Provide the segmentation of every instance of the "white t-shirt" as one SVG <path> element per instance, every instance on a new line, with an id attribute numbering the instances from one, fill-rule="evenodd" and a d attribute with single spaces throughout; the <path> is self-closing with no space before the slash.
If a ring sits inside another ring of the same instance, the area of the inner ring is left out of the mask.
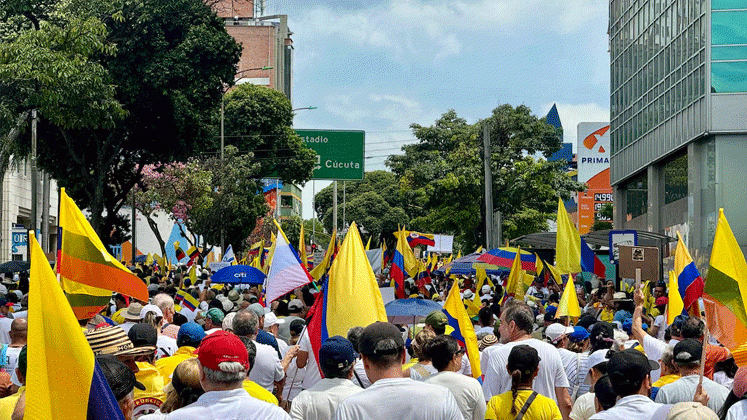
<path id="1" fill-rule="evenodd" d="M 280 381 L 284 378 L 285 374 L 280 360 L 275 349 L 271 346 L 259 343 L 253 340 L 256 348 L 256 355 L 254 364 L 251 368 L 248 378 L 258 384 L 270 392 L 272 392 L 274 387 L 274 382 Z"/>
<path id="2" fill-rule="evenodd" d="M 636 394 L 621 398 L 616 402 L 615 406 L 607 410 L 597 413 L 592 416 L 590 420 L 665 420 L 672 406 L 657 403 L 645 396 Z"/>
<path id="3" fill-rule="evenodd" d="M 417 363 L 409 368 L 410 374 L 410 378 L 416 380 L 420 381 L 429 376 L 438 373 L 437 369 L 432 366 L 432 364 L 424 365 Z M 427 375 L 421 375 L 421 373 L 416 370 L 415 366 L 418 366 L 428 373 Z"/>
<path id="4" fill-rule="evenodd" d="M 11 376 L 11 380 L 17 387 L 22 385 L 15 374 L 15 370 L 17 366 L 18 361 L 18 357 L 23 347 L 10 347 L 8 346 L 5 350 L 5 357 L 2 361 L 3 365 L 2 369 Z"/>
<path id="5" fill-rule="evenodd" d="M 692 401 L 694 395 L 699 381 L 699 375 L 689 375 L 681 378 L 671 383 L 662 386 L 657 393 L 655 402 L 665 404 L 674 404 L 687 401 Z M 705 377 L 703 379 L 703 390 L 708 394 L 709 398 L 707 405 L 712 411 L 718 412 L 722 407 L 730 391 L 725 387 Z"/>
<path id="6" fill-rule="evenodd" d="M 356 384 L 360 386 L 364 389 L 370 387 L 371 383 L 366 373 L 362 359 L 357 359 L 354 367 L 355 373 L 351 380 Z"/>
<path id="7" fill-rule="evenodd" d="M 489 358 L 486 362 L 487 369 L 482 373 L 485 375 L 483 388 L 487 402 L 492 397 L 511 390 L 511 379 L 506 368 L 508 356 L 512 348 L 518 345 L 527 345 L 536 349 L 540 358 L 539 373 L 533 383 L 533 390 L 557 402 L 555 388 L 569 388 L 569 382 L 557 349 L 553 346 L 545 342 L 532 338 L 523 340 L 507 343 L 488 353 Z M 484 358 L 488 349 L 482 353 Z"/>
<path id="8" fill-rule="evenodd" d="M 472 370 L 469 358 L 467 354 L 465 352 L 462 357 L 462 361 L 460 370 L 457 372 L 466 375 L 471 377 L 472 375 Z"/>
<path id="9" fill-rule="evenodd" d="M 588 392 L 578 397 L 573 405 L 570 415 L 571 420 L 587 420 L 596 413 L 595 402 L 595 394 L 592 392 Z"/>
<path id="10" fill-rule="evenodd" d="M 439 385 L 445 387 L 451 391 L 455 398 L 458 406 L 465 420 L 481 420 L 485 418 L 486 405 L 485 403 L 481 385 L 476 379 L 454 372 L 444 371 L 430 376 L 424 380 L 425 383 Z"/>
<path id="11" fill-rule="evenodd" d="M 302 388 L 307 389 L 311 388 L 315 383 L 321 380 L 321 376 L 310 340 L 308 336 L 308 333 L 305 329 L 299 341 L 299 351 L 303 351 L 308 353 L 307 363 L 305 366 L 305 373 Z"/>
<path id="12" fill-rule="evenodd" d="M 11 326 L 13 319 L 4 317 L 5 318 L 0 318 L 0 344 L 10 344 L 11 340 L 9 334 Z"/>
<path id="13" fill-rule="evenodd" d="M 236 390 L 206 392 L 194 403 L 172 412 L 167 415 L 166 420 L 195 420 L 218 419 L 252 419 L 275 420 L 290 420 L 290 416 L 282 409 L 275 405 L 253 398 L 243 389 L 234 389 Z"/>
<path id="14" fill-rule="evenodd" d="M 283 392 L 282 396 L 284 400 L 291 401 L 303 390 L 302 386 L 305 375 L 306 368 L 299 369 L 296 364 L 295 358 L 289 365 L 286 371 L 286 380 L 284 384 Z M 279 342 L 283 340 L 278 340 Z"/>
<path id="15" fill-rule="evenodd" d="M 580 353 L 573 352 L 564 348 L 557 348 L 562 361 L 569 383 L 569 393 L 573 399 L 574 389 L 579 388 L 576 392 L 576 398 L 580 395 L 587 393 L 589 390 L 589 385 L 585 384 L 586 375 L 588 374 L 587 364 L 588 356 L 588 352 Z"/>
<path id="16" fill-rule="evenodd" d="M 733 378 L 729 378 L 724 371 L 718 371 L 714 373 L 714 382 L 718 383 L 724 386 L 728 389 L 731 390 L 733 386 L 733 382 L 734 380 Z"/>
<path id="17" fill-rule="evenodd" d="M 641 344 L 648 359 L 658 363 L 667 347 L 667 344 L 663 341 L 657 339 L 645 333 L 643 342 Z M 651 371 L 650 375 L 652 383 L 657 381 L 660 377 L 661 373 L 661 368 Z"/>
<path id="18" fill-rule="evenodd" d="M 659 315 L 654 318 L 653 326 L 658 326 L 659 328 L 656 338 L 663 341 L 664 339 L 666 329 L 668 326 L 665 321 L 665 319 L 664 315 Z"/>
<path id="19" fill-rule="evenodd" d="M 137 322 L 129 321 L 127 321 L 117 326 L 124 330 L 125 334 L 128 334 L 129 331 L 132 327 L 133 326 L 137 324 Z"/>
<path id="20" fill-rule="evenodd" d="M 335 420 L 359 420 L 382 419 L 415 420 L 464 420 L 452 392 L 441 386 L 423 383 L 407 378 L 388 378 L 378 380 L 368 388 L 344 400 L 337 408 Z"/>
<path id="21" fill-rule="evenodd" d="M 291 406 L 290 414 L 292 419 L 297 420 L 323 420 L 332 419 L 339 404 L 347 398 L 362 391 L 362 389 L 349 380 L 345 379 L 333 378 L 335 379 L 322 379 L 310 388 L 301 392 L 295 397 Z"/>
<path id="22" fill-rule="evenodd" d="M 743 420 L 747 418 L 747 400 L 740 400 L 730 407 L 728 411 L 725 420 Z"/>

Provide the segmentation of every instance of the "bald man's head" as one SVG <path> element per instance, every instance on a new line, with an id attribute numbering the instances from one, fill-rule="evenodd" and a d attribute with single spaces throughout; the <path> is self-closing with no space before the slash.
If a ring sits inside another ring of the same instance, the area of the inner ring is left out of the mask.
<path id="1" fill-rule="evenodd" d="M 10 330 L 9 334 L 11 339 L 11 344 L 26 344 L 27 332 L 27 319 L 23 318 L 17 318 L 12 321 Z"/>

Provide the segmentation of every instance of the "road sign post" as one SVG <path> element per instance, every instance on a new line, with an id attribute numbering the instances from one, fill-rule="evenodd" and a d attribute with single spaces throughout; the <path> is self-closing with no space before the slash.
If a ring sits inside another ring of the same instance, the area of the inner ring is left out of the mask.
<path id="1" fill-rule="evenodd" d="M 303 139 L 306 146 L 315 151 L 316 155 L 316 164 L 313 172 L 312 179 L 340 180 L 363 180 L 364 169 L 365 139 L 365 131 L 319 130 L 296 130 L 297 134 Z"/>

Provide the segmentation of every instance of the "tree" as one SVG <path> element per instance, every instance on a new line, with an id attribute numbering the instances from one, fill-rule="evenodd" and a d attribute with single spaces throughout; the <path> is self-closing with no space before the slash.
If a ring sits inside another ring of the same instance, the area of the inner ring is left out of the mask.
<path id="1" fill-rule="evenodd" d="M 291 216 L 286 218 L 280 222 L 281 226 L 290 244 L 299 252 L 298 248 L 300 235 L 300 231 L 303 221 L 300 217 L 296 216 Z M 307 243 L 309 238 L 305 238 Z M 307 235 L 306 230 L 303 234 Z"/>
<path id="2" fill-rule="evenodd" d="M 269 88 L 248 84 L 242 84 L 230 90 L 225 97 L 225 144 L 235 146 L 243 153 L 253 153 L 260 167 L 256 175 L 261 178 L 277 176 L 285 182 L 302 184 L 310 179 L 315 162 L 315 153 L 305 146 L 304 142 L 295 132 L 292 127 L 293 114 L 290 102 L 282 93 Z M 213 136 L 212 148 L 218 149 L 217 136 Z"/>
<path id="3" fill-rule="evenodd" d="M 614 209 L 612 203 L 607 203 L 603 205 L 598 213 L 595 212 L 595 221 L 591 228 L 591 231 L 608 230 L 613 229 L 613 225 L 611 221 L 613 218 Z M 603 219 L 602 221 L 599 216 Z"/>
<path id="4" fill-rule="evenodd" d="M 553 218 L 558 196 L 568 198 L 571 192 L 584 188 L 563 173 L 563 162 L 550 162 L 533 156 L 538 154 L 547 157 L 560 148 L 560 132 L 532 114 L 527 106 L 502 105 L 495 109 L 490 117 L 475 124 L 469 124 L 451 109 L 431 126 L 411 125 L 414 134 L 421 142 L 403 147 L 404 154 L 392 156 L 386 162 L 399 179 L 398 185 L 404 200 L 403 208 L 412 219 L 410 225 L 415 230 L 455 235 L 456 242 L 465 249 L 474 249 L 484 244 L 485 213 L 482 127 L 488 125 L 491 141 L 490 159 L 493 178 L 493 209 L 502 213 L 504 237 L 511 238 L 524 234 L 547 229 L 547 220 Z"/>
<path id="5" fill-rule="evenodd" d="M 372 171 L 364 174 L 364 179 L 360 181 L 345 181 L 345 193 L 346 203 L 343 202 L 343 192 L 338 181 L 338 231 L 344 229 L 342 213 L 346 214 L 346 222 L 350 223 L 354 221 L 376 239 L 374 243 L 378 242 L 383 236 L 387 236 L 396 230 L 399 225 L 403 226 L 409 223 L 410 219 L 402 207 L 406 201 L 398 185 L 396 177 L 393 173 L 384 171 Z M 323 216 L 322 221 L 326 230 L 331 233 L 333 226 L 333 188 L 331 185 L 321 190 L 315 197 L 314 203 L 317 213 Z"/>
<path id="6" fill-rule="evenodd" d="M 231 244 L 236 252 L 240 252 L 247 248 L 247 240 L 254 229 L 258 218 L 268 212 L 260 183 L 255 179 L 260 167 L 251 154 L 239 154 L 235 147 L 229 145 L 225 150 L 225 156 L 223 160 L 218 157 L 213 157 L 204 162 L 204 167 L 212 172 L 213 183 L 210 194 L 211 206 L 189 209 L 186 226 L 203 240 L 203 255 L 207 255 L 210 250 L 207 244 L 220 244 L 223 239 L 226 245 Z"/>
<path id="7" fill-rule="evenodd" d="M 213 205 L 213 173 L 204 167 L 203 162 L 191 158 L 187 163 L 179 163 L 146 165 L 142 171 L 142 182 L 132 190 L 132 198 L 128 199 L 129 203 L 134 199 L 135 207 L 144 217 L 159 243 L 163 256 L 166 251 L 165 242 L 160 233 L 155 219 L 157 212 L 166 212 L 182 229 L 185 225 L 191 223 L 190 214 L 195 213 L 199 214 L 206 211 Z M 195 236 L 189 238 L 183 230 L 182 235 L 187 238 L 193 246 L 198 240 Z"/>
<path id="8" fill-rule="evenodd" d="M 226 32 L 223 21 L 199 0 L 122 0 L 118 11 L 100 11 L 99 19 L 106 24 L 106 42 L 116 46 L 116 55 L 97 54 L 96 61 L 106 72 L 100 76 L 115 93 L 114 98 L 124 111 L 124 116 L 118 119 L 110 117 L 107 124 L 96 128 L 62 125 L 45 114 L 40 124 L 39 137 L 39 165 L 65 187 L 79 206 L 90 210 L 92 225 L 104 242 L 109 242 L 112 227 L 126 228 L 119 213 L 131 189 L 141 180 L 142 168 L 151 163 L 182 161 L 195 154 L 209 133 L 209 125 L 219 105 L 225 85 L 232 83 L 241 48 Z"/>

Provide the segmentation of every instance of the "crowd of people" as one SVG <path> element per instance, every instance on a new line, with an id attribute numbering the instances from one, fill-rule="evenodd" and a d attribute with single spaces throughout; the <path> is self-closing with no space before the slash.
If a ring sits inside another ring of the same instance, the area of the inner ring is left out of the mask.
<path id="1" fill-rule="evenodd" d="M 109 306 L 93 318 L 81 320 L 81 327 L 126 420 L 235 419 L 369 419 L 373 418 L 470 420 L 481 419 L 565 420 L 640 419 L 747 419 L 747 367 L 738 368 L 730 351 L 713 340 L 700 317 L 680 315 L 666 324 L 667 289 L 663 283 L 621 292 L 609 281 L 594 289 L 590 282 L 578 282 L 576 291 L 583 314 L 577 319 L 556 316 L 562 286 L 536 280 L 523 296 L 504 297 L 499 277 L 476 290 L 473 277 L 438 278 L 424 289 L 407 280 L 408 292 L 412 297 L 442 301 L 454 281 L 458 281 L 465 306 L 480 302 L 473 324 L 478 342 L 481 378 L 474 378 L 464 343 L 451 336 L 452 327 L 444 311 L 434 311 L 420 323 L 403 325 L 381 322 L 351 327 L 346 336 L 328 337 L 315 352 L 307 327 L 308 310 L 313 304 L 318 286 L 309 284 L 264 307 L 259 288 L 233 288 L 213 284 L 205 271 L 194 285 L 177 270 L 163 277 L 142 268 L 136 271 L 148 284 L 149 302 L 139 302 L 117 294 Z M 27 274 L 14 280 L 6 279 L 0 290 L 0 420 L 22 418 L 25 405 Z M 184 302 L 180 288 L 199 303 L 193 311 Z M 354 311 L 353 306 L 335 310 Z"/>

